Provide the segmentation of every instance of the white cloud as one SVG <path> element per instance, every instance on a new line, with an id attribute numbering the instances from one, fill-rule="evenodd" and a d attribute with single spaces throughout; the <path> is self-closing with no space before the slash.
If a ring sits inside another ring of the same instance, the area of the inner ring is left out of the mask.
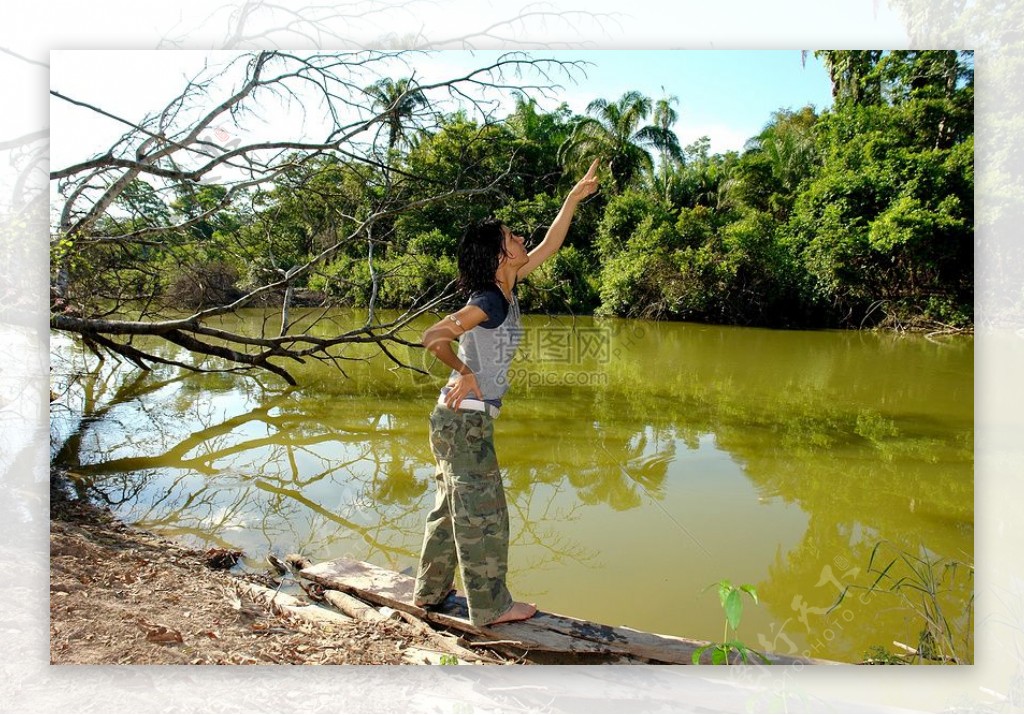
<path id="1" fill-rule="evenodd" d="M 707 136 L 710 140 L 710 154 L 723 153 L 730 151 L 742 151 L 744 145 L 757 131 L 751 132 L 723 124 L 712 123 L 706 124 L 684 125 L 680 122 L 676 128 L 676 133 L 679 139 L 680 146 L 685 147 L 703 136 Z"/>

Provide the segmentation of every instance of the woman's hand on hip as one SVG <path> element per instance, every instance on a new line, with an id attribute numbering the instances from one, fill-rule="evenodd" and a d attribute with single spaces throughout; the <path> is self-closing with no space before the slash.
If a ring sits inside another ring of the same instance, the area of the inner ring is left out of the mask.
<path id="1" fill-rule="evenodd" d="M 450 390 L 446 393 L 445 400 L 445 405 L 451 409 L 458 409 L 463 399 L 470 397 L 481 400 L 483 399 L 475 374 L 471 372 L 460 374 L 460 375 L 450 381 L 447 386 Z"/>

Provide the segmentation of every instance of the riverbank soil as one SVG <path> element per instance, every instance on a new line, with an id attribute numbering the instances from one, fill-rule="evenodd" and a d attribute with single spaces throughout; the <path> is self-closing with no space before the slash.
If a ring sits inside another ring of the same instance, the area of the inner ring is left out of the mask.
<path id="1" fill-rule="evenodd" d="M 267 607 L 239 595 L 236 587 L 246 579 L 208 566 L 209 555 L 128 526 L 115 519 L 108 511 L 70 497 L 63 474 L 51 473 L 50 586 L 50 658 L 52 664 L 392 664 L 419 662 L 409 654 L 437 649 L 433 641 L 405 621 L 314 623 L 290 616 L 273 614 Z"/>

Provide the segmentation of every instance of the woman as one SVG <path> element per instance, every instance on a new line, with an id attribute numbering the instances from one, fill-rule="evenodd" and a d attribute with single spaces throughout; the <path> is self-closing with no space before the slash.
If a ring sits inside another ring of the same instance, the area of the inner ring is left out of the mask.
<path id="1" fill-rule="evenodd" d="M 506 586 L 509 531 L 507 506 L 493 443 L 493 424 L 506 391 L 509 366 L 521 336 L 520 313 L 514 290 L 517 283 L 561 248 L 578 203 L 598 189 L 597 159 L 570 192 L 542 242 L 527 254 L 523 238 L 496 220 L 470 226 L 459 245 L 459 286 L 470 295 L 466 305 L 425 331 L 422 344 L 453 370 L 430 417 L 430 445 L 437 461 L 435 509 L 428 515 L 415 590 L 415 603 L 426 608 L 439 606 L 451 592 L 457 567 L 461 572 L 472 624 L 481 625 L 528 619 L 536 613 L 536 605 L 514 601 Z M 458 355 L 451 349 L 453 340 L 461 341 Z"/>

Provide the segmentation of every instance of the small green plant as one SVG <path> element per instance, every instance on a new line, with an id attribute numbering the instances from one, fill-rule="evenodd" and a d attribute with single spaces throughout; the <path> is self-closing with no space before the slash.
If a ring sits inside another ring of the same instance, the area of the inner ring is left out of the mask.
<path id="1" fill-rule="evenodd" d="M 923 548 L 918 556 L 881 540 L 873 547 L 866 571 L 876 577 L 869 587 L 848 583 L 830 611 L 840 606 L 849 590 L 856 589 L 871 594 L 885 594 L 896 598 L 902 606 L 915 614 L 921 624 L 914 647 L 894 641 L 895 645 L 908 652 L 908 656 L 893 656 L 899 660 L 888 660 L 880 656 L 889 652 L 885 647 L 875 646 L 865 655 L 874 662 L 969 664 L 973 662 L 973 581 L 974 565 L 947 558 L 931 558 Z"/>
<path id="2" fill-rule="evenodd" d="M 770 663 L 769 659 L 763 654 L 746 646 L 743 642 L 734 637 L 740 622 L 743 610 L 742 593 L 747 593 L 757 605 L 758 599 L 756 589 L 750 583 L 735 587 L 729 580 L 723 580 L 715 584 L 709 585 L 704 591 L 717 586 L 722 607 L 725 613 L 725 624 L 723 632 L 723 641 L 719 643 L 712 642 L 697 649 L 692 656 L 692 663 L 697 665 L 705 651 L 711 650 L 712 665 L 728 665 L 731 652 L 735 651 L 743 663 L 751 663 L 751 656 L 757 656 L 763 663 Z M 730 628 L 734 636 L 733 641 L 728 638 Z"/>
<path id="3" fill-rule="evenodd" d="M 445 654 L 440 656 L 440 665 L 458 665 L 459 663 L 458 659 L 455 655 Z"/>

